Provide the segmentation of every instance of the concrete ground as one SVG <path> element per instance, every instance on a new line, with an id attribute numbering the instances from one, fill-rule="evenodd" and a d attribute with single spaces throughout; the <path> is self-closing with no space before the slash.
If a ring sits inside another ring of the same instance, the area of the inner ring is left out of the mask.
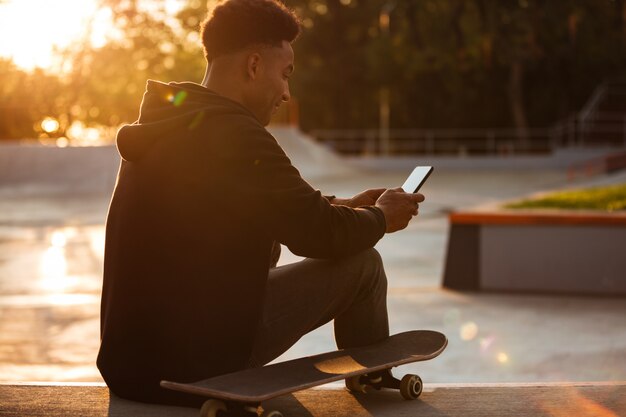
<path id="1" fill-rule="evenodd" d="M 314 388 L 275 398 L 262 404 L 263 410 L 279 410 L 284 416 L 297 417 L 407 417 L 411 416 L 430 417 L 449 417 L 453 416 L 474 417 L 613 417 L 625 416 L 626 411 L 626 383 L 603 383 L 532 384 L 464 385 L 428 385 L 418 401 L 404 401 L 396 391 L 369 392 L 365 394 L 351 394 L 344 389 Z M 41 384 L 34 385 L 12 384 L 0 384 L 0 415 L 4 417 L 65 417 L 70 416 L 93 417 L 198 417 L 198 410 L 193 408 L 161 406 L 123 400 L 110 394 L 104 384 Z"/>
<path id="2" fill-rule="evenodd" d="M 405 230 L 385 237 L 377 246 L 385 262 L 389 283 L 389 306 L 392 332 L 414 329 L 433 329 L 445 333 L 449 339 L 448 349 L 436 360 L 404 367 L 401 372 L 418 372 L 426 383 L 487 382 L 626 381 L 626 300 L 620 298 L 456 293 L 440 289 L 447 238 L 447 213 L 453 210 L 515 198 L 543 190 L 569 186 L 563 170 L 522 171 L 501 169 L 488 171 L 447 169 L 436 171 L 423 190 L 428 199 L 421 207 L 419 216 Z M 0 381 L 101 381 L 94 363 L 99 341 L 99 305 L 104 235 L 103 225 L 109 198 L 108 194 L 86 195 L 46 194 L 35 189 L 2 187 L 0 191 Z M 349 196 L 366 188 L 399 186 L 407 173 L 389 169 L 312 182 L 325 193 Z M 327 325 L 306 336 L 278 360 L 334 349 L 331 326 Z M 298 257 L 284 252 L 281 263 L 296 261 Z M 609 182 L 623 182 L 619 177 L 602 179 Z"/>

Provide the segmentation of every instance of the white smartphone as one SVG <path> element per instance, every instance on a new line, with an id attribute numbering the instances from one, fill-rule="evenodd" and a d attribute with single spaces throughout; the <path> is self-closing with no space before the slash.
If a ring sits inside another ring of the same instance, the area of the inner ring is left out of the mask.
<path id="1" fill-rule="evenodd" d="M 412 172 L 402 186 L 402 189 L 407 193 L 417 193 L 421 187 L 426 181 L 428 177 L 429 177 L 433 170 L 433 166 L 417 166 Z"/>

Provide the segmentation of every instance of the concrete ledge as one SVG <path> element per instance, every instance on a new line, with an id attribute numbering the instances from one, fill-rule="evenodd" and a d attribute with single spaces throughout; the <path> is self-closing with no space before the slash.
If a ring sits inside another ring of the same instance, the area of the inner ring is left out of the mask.
<path id="1" fill-rule="evenodd" d="M 52 146 L 45 146 L 34 141 L 0 141 L 0 188 L 17 187 L 34 189 L 37 194 L 45 193 L 49 194 L 66 193 L 78 194 L 89 193 L 101 193 L 110 195 L 116 182 L 120 160 L 117 149 L 113 145 L 59 148 Z M 290 127 L 273 126 L 268 129 L 276 138 L 305 178 L 309 179 L 352 174 L 353 170 L 346 165 L 341 158 L 319 144 L 296 128 Z"/>
<path id="2" fill-rule="evenodd" d="M 574 212 L 535 211 L 531 212 L 518 210 L 514 212 L 462 212 L 450 214 L 449 219 L 451 224 L 482 225 L 580 225 L 595 226 L 599 225 L 622 226 L 626 226 L 626 213 Z"/>
<path id="3" fill-rule="evenodd" d="M 603 172 L 608 172 L 605 167 L 606 155 L 612 155 L 621 150 L 620 148 L 564 148 L 555 150 L 552 154 L 534 156 L 530 155 L 510 155 L 504 156 L 490 155 L 480 156 L 476 155 L 458 156 L 432 155 L 428 154 L 416 155 L 372 156 L 353 156 L 344 158 L 353 166 L 364 169 L 368 169 L 410 172 L 416 165 L 432 165 L 437 170 L 443 169 L 450 170 L 460 169 L 465 170 L 504 170 L 508 171 L 515 170 L 560 170 L 569 171 L 572 178 L 576 176 L 586 177 L 590 174 L 595 174 Z M 595 170 L 590 173 L 586 168 L 591 160 Z M 600 168 L 595 168 L 599 161 L 603 164 Z M 584 167 L 583 172 L 577 167 Z M 615 165 L 611 165 L 612 170 Z"/>
<path id="4" fill-rule="evenodd" d="M 500 212 L 474 212 L 454 213 L 449 216 L 450 228 L 443 286 L 456 290 L 557 293 L 604 295 L 626 295 L 626 259 L 623 255 L 623 249 L 626 245 L 626 213 L 620 213 L 533 211 L 504 211 Z"/>
<path id="5" fill-rule="evenodd" d="M 476 417 L 521 417 L 525 416 L 542 417 L 576 416 L 581 417 L 616 417 L 626 415 L 626 381 L 615 382 L 512 384 L 472 384 L 466 385 L 426 384 L 424 392 L 418 401 L 403 401 L 397 392 L 390 391 L 353 395 L 342 389 L 325 387 L 307 390 L 275 399 L 265 404 L 267 408 L 278 409 L 287 417 L 326 417 L 395 416 L 446 417 L 453 416 Z M 100 384 L 50 385 L 16 384 L 0 386 L 0 416 L 62 417 L 71 416 L 98 417 L 102 416 L 117 417 L 127 416 L 140 417 L 154 417 L 167 416 L 174 417 L 199 416 L 198 409 L 158 406 L 132 402 L 112 397 L 106 387 Z"/>
<path id="6" fill-rule="evenodd" d="M 25 186 L 36 187 L 39 192 L 62 193 L 70 192 L 74 194 L 89 193 L 103 193 L 110 194 L 114 187 L 120 162 L 119 154 L 114 146 L 75 147 L 61 148 L 33 144 L 27 145 L 16 142 L 0 143 L 0 187 L 14 187 Z"/>
<path id="7" fill-rule="evenodd" d="M 571 180 L 578 176 L 586 176 L 595 175 L 601 173 L 611 173 L 626 169 L 626 151 L 620 151 L 622 152 L 609 153 L 609 154 L 579 162 L 572 164 L 568 169 L 568 178 Z"/>

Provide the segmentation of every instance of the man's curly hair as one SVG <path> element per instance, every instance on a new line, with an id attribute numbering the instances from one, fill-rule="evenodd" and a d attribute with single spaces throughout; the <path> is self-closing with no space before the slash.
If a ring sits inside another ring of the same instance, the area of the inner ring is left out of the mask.
<path id="1" fill-rule="evenodd" d="M 227 0 L 215 7 L 201 25 L 201 30 L 205 56 L 209 62 L 218 57 L 227 54 L 237 52 L 249 46 L 259 44 L 263 45 L 280 46 L 282 41 L 293 42 L 301 32 L 301 23 L 296 14 L 278 0 Z"/>

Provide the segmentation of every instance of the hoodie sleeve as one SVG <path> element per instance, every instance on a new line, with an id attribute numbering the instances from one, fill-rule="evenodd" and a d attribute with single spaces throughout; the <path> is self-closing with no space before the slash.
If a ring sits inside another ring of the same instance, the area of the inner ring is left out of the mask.
<path id="1" fill-rule="evenodd" d="M 354 209 L 344 206 L 334 206 L 303 179 L 272 135 L 255 122 L 236 123 L 236 128 L 224 140 L 228 142 L 227 149 L 221 156 L 236 180 L 230 183 L 233 187 L 224 193 L 230 196 L 225 201 L 228 207 L 263 228 L 269 237 L 287 246 L 294 253 L 301 256 L 316 258 L 332 258 L 348 255 L 374 246 L 385 233 L 386 227 L 384 216 L 381 210 L 373 206 Z"/>

